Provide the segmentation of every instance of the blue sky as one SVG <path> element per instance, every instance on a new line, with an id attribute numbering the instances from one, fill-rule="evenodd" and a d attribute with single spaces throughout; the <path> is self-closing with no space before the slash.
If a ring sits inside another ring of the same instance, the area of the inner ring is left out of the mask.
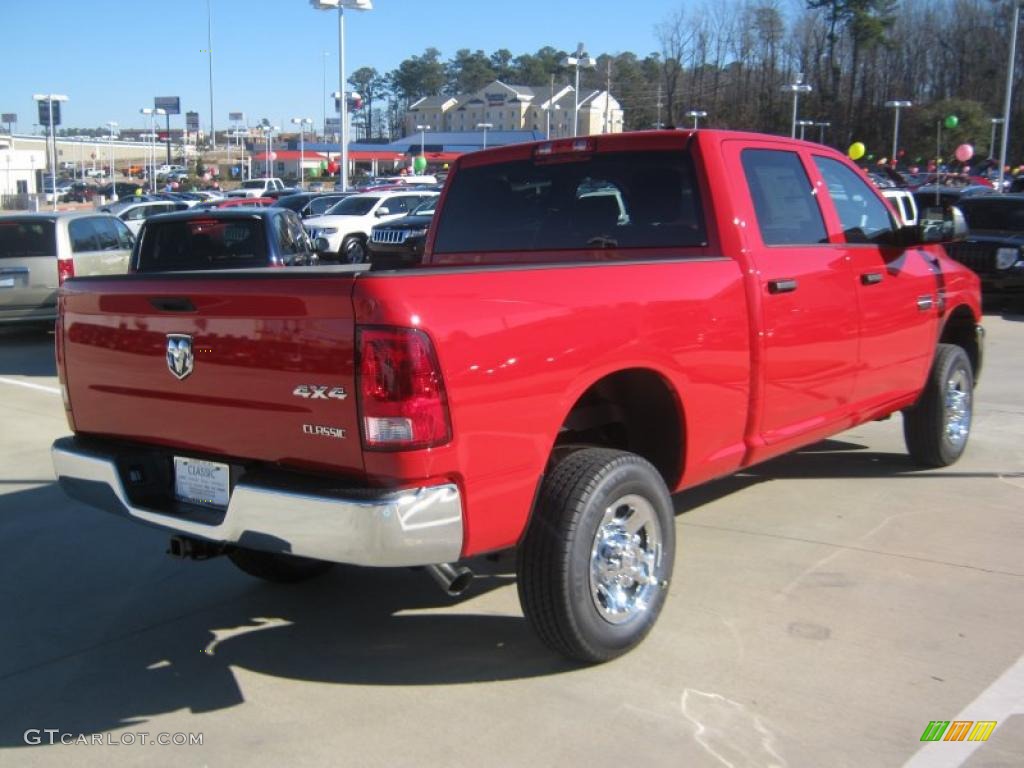
<path id="1" fill-rule="evenodd" d="M 4 35 L 0 51 L 0 111 L 19 114 L 18 131 L 31 132 L 37 113 L 32 93 L 49 92 L 67 94 L 71 100 L 63 106 L 63 126 L 95 127 L 114 119 L 124 126 L 145 126 L 139 107 L 152 107 L 154 96 L 181 96 L 182 111 L 197 110 L 204 128 L 209 126 L 206 0 L 134 0 L 54 0 L 38 4 L 21 0 L 5 0 L 3 10 Z M 377 68 L 382 74 L 431 45 L 439 49 L 446 60 L 459 48 L 482 49 L 488 54 L 503 46 L 515 55 L 533 52 L 546 45 L 570 51 L 582 40 L 592 55 L 632 51 L 642 56 L 659 48 L 653 27 L 682 5 L 682 0 L 518 0 L 507 2 L 474 0 L 375 0 L 371 12 L 346 12 L 346 75 L 363 65 Z M 327 51 L 327 88 L 337 90 L 337 14 L 314 10 L 307 0 L 213 0 L 214 115 L 218 129 L 226 126 L 228 111 L 243 111 L 251 124 L 265 116 L 279 125 L 298 115 L 321 119 L 324 50 Z M 183 127 L 184 116 L 172 117 L 172 127 Z"/>

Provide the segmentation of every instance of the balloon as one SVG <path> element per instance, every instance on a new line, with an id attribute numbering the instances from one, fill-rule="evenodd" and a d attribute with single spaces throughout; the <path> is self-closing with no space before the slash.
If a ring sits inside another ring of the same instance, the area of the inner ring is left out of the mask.
<path id="1" fill-rule="evenodd" d="M 171 185 L 172 190 L 178 190 L 180 186 L 179 182 L 172 182 Z"/>
<path id="2" fill-rule="evenodd" d="M 882 166 L 886 165 L 888 161 L 887 157 L 882 157 L 877 161 L 877 165 Z"/>
<path id="3" fill-rule="evenodd" d="M 865 155 L 866 149 L 865 145 L 861 142 L 858 141 L 851 144 L 848 150 L 848 156 L 853 160 L 859 160 Z"/>
<path id="4" fill-rule="evenodd" d="M 448 163 L 444 163 L 442 166 L 442 169 L 445 170 L 449 170 L 449 165 Z"/>
<path id="5" fill-rule="evenodd" d="M 872 159 L 873 161 L 875 156 L 872 154 L 868 154 L 867 156 L 867 160 L 871 161 Z"/>
<path id="6" fill-rule="evenodd" d="M 959 121 L 957 115 L 950 115 L 945 118 L 944 123 L 945 127 L 950 130 L 955 129 L 958 125 Z"/>
<path id="7" fill-rule="evenodd" d="M 277 153 L 273 151 L 269 153 L 269 159 L 274 162 L 277 158 Z"/>
<path id="8" fill-rule="evenodd" d="M 423 154 L 414 158 L 413 164 L 413 168 L 416 174 L 421 174 L 425 170 L 427 166 L 427 161 Z"/>
<path id="9" fill-rule="evenodd" d="M 974 149 L 972 145 L 965 143 L 958 146 L 955 151 L 955 155 L 958 161 L 962 163 L 966 163 L 973 157 Z"/>

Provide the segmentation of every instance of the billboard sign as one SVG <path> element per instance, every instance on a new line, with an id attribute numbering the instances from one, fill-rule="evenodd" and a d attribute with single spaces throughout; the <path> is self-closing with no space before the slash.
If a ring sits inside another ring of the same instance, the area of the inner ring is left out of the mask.
<path id="1" fill-rule="evenodd" d="M 199 113 L 197 112 L 191 111 L 186 113 L 186 130 L 190 132 L 199 132 Z"/>
<path id="2" fill-rule="evenodd" d="M 18 123 L 18 118 L 16 113 L 2 113 L 2 117 L 0 117 L 0 122 L 7 123 Z"/>
<path id="3" fill-rule="evenodd" d="M 39 123 L 44 126 L 50 126 L 51 120 L 50 108 L 52 104 L 52 125 L 56 126 L 61 124 L 61 120 L 60 101 L 42 100 L 38 102 L 39 114 Z"/>
<path id="4" fill-rule="evenodd" d="M 239 122 L 244 121 L 244 113 L 240 112 L 229 112 L 229 121 L 234 122 Z"/>
<path id="5" fill-rule="evenodd" d="M 154 107 L 158 109 L 164 109 L 168 115 L 176 115 L 180 114 L 180 97 L 154 97 Z"/>

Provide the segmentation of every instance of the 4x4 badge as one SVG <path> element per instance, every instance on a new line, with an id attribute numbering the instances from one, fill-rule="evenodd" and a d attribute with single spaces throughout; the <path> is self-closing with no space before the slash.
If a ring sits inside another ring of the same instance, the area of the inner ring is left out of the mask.
<path id="1" fill-rule="evenodd" d="M 179 381 L 192 374 L 194 367 L 194 357 L 191 336 L 182 334 L 167 334 L 166 357 L 168 369 Z"/>
<path id="2" fill-rule="evenodd" d="M 347 394 L 344 388 L 339 386 L 321 385 L 299 385 L 293 391 L 293 395 L 307 399 L 335 399 L 342 400 L 346 399 Z"/>

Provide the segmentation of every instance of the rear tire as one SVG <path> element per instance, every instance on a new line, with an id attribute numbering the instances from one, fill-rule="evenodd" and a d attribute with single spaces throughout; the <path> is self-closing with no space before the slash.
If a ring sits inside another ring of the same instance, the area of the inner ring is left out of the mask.
<path id="1" fill-rule="evenodd" d="M 294 583 L 311 579 L 321 575 L 331 569 L 334 563 L 285 554 L 260 551 L 242 548 L 234 548 L 226 554 L 233 564 L 244 572 L 257 578 L 276 583 Z"/>
<path id="2" fill-rule="evenodd" d="M 909 453 L 916 462 L 926 467 L 942 467 L 950 465 L 958 460 L 966 448 L 973 416 L 973 395 L 974 383 L 973 370 L 969 357 L 961 347 L 949 344 L 939 344 L 925 387 L 915 405 L 903 411 L 903 425 L 905 441 Z"/>
<path id="3" fill-rule="evenodd" d="M 367 259 L 367 248 L 365 242 L 359 236 L 350 236 L 345 238 L 341 246 L 339 253 L 340 260 L 344 263 L 355 264 L 365 263 Z"/>
<path id="4" fill-rule="evenodd" d="M 542 641 L 552 649 L 572 659 L 590 663 L 607 661 L 625 653 L 641 642 L 653 626 L 665 601 L 673 567 L 675 542 L 674 515 L 669 492 L 657 470 L 643 458 L 621 451 L 599 448 L 583 448 L 560 460 L 545 480 L 533 518 L 517 554 L 518 591 L 524 614 Z"/>

